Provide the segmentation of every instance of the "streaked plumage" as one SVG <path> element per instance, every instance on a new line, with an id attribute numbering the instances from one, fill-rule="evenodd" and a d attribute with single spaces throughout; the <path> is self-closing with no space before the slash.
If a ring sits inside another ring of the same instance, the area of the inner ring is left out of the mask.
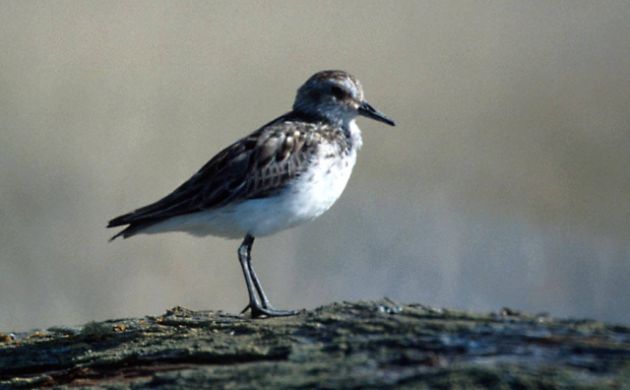
<path id="1" fill-rule="evenodd" d="M 254 237 L 268 235 L 315 218 L 330 208 L 343 191 L 356 161 L 356 154 L 362 143 L 360 131 L 353 120 L 359 114 L 393 125 L 391 121 L 364 101 L 362 88 L 357 79 L 342 71 L 324 71 L 314 75 L 299 89 L 292 111 L 279 117 L 221 151 L 187 181 L 161 200 L 111 220 L 108 227 L 129 225 L 111 239 L 121 236 L 125 238 L 141 233 L 156 233 L 170 231 L 183 231 L 200 236 L 209 234 L 232 238 L 246 237 L 239 254 L 250 296 L 251 315 L 286 315 L 292 313 L 272 309 L 251 266 L 249 255 Z"/>

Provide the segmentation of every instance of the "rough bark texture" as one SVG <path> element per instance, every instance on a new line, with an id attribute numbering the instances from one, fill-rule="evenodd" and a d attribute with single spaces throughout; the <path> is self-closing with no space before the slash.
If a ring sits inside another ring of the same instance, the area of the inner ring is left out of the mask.
<path id="1" fill-rule="evenodd" d="M 377 302 L 337 303 L 302 313 L 293 317 L 255 320 L 219 312 L 197 312 L 178 307 L 169 310 L 162 316 L 89 323 L 81 327 L 57 327 L 22 335 L 0 335 L 0 387 L 87 386 L 117 388 L 319 388 L 530 388 L 630 388 L 630 328 L 591 321 L 558 320 L 543 316 L 531 316 L 504 309 L 500 313 L 480 314 L 432 308 L 418 304 L 400 305 L 387 299 Z"/>

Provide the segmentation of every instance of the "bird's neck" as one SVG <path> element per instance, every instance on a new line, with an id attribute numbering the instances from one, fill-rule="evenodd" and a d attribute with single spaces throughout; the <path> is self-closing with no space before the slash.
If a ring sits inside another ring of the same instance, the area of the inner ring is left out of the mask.
<path id="1" fill-rule="evenodd" d="M 326 123 L 334 127 L 342 129 L 352 149 L 359 150 L 362 145 L 361 131 L 355 122 L 356 115 L 351 115 L 344 112 L 336 112 L 329 110 L 294 110 L 291 114 L 296 116 L 302 120 L 308 122 L 315 123 L 319 122 Z"/>
<path id="2" fill-rule="evenodd" d="M 359 150 L 362 146 L 363 143 L 360 129 L 356 123 L 354 118 L 349 121 L 346 127 L 342 127 L 344 130 L 344 132 L 350 141 L 351 148 L 355 150 Z"/>

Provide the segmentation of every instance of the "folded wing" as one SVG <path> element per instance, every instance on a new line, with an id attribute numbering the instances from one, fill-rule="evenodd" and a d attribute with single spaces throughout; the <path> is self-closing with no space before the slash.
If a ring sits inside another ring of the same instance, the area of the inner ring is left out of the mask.
<path id="1" fill-rule="evenodd" d="M 309 131 L 312 124 L 301 122 L 287 122 L 285 117 L 281 117 L 223 150 L 202 167 L 197 173 L 167 196 L 156 202 L 111 220 L 106 227 L 129 226 L 114 236 L 112 240 L 120 236 L 127 238 L 152 225 L 172 217 L 206 210 L 245 200 L 270 196 L 285 188 L 287 182 L 305 170 L 312 156 L 316 153 L 318 132 Z"/>

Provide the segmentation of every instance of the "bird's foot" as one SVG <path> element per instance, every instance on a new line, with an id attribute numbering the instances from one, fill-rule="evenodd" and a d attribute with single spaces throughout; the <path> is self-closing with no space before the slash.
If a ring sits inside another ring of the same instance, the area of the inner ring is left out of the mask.
<path id="1" fill-rule="evenodd" d="M 257 306 L 253 306 L 250 302 L 241 312 L 241 314 L 245 313 L 249 309 L 251 313 L 251 318 L 271 317 L 275 317 L 290 316 L 295 315 L 299 312 L 295 310 L 280 310 L 273 308 L 270 304 L 264 305 L 267 307 Z"/>
<path id="2" fill-rule="evenodd" d="M 257 308 L 251 308 L 251 318 L 270 317 L 279 317 L 296 315 L 299 311 L 291 310 L 280 310 L 269 308 L 264 308 L 261 307 Z"/>

